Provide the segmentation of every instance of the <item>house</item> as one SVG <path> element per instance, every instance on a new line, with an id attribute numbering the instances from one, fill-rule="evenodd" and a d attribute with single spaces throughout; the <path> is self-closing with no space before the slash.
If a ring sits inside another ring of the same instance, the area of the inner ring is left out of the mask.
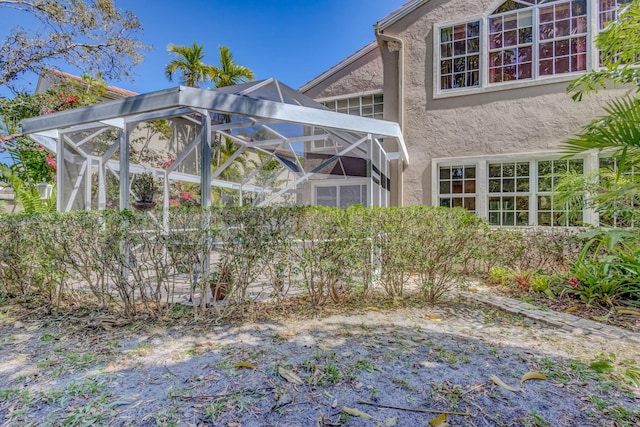
<path id="1" fill-rule="evenodd" d="M 592 152 L 569 160 L 563 154 L 563 143 L 604 112 L 602 107 L 611 99 L 624 93 L 625 89 L 601 91 L 575 103 L 566 92 L 568 84 L 582 74 L 599 66 L 599 56 L 593 37 L 618 15 L 620 8 L 631 0 L 412 0 L 374 25 L 375 41 L 301 87 L 300 91 L 336 111 L 382 118 L 400 123 L 411 164 L 392 163 L 389 172 L 389 196 L 392 205 L 417 205 L 462 206 L 488 219 L 491 224 L 505 226 L 570 226 L 598 222 L 597 214 L 587 209 L 575 215 L 553 203 L 555 185 L 559 176 L 567 172 L 588 173 L 607 160 Z M 309 144 L 306 149 L 309 154 L 320 148 Z"/>

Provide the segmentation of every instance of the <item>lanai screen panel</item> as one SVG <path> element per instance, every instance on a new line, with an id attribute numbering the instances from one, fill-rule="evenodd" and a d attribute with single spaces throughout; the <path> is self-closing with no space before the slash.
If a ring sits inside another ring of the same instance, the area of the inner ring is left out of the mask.
<path id="1" fill-rule="evenodd" d="M 347 201 L 357 185 L 365 194 L 367 205 L 385 205 L 388 201 L 383 175 L 388 176 L 388 162 L 397 160 L 407 162 L 407 154 L 398 124 L 367 118 L 350 116 L 330 111 L 318 103 L 273 79 L 264 81 L 212 90 L 181 87 L 52 114 L 23 121 L 23 131 L 57 153 L 62 169 L 58 174 L 62 184 L 58 190 L 61 210 L 121 207 L 128 207 L 134 197 L 132 185 L 141 173 L 150 173 L 162 182 L 162 190 L 157 200 L 165 210 L 185 188 L 203 206 L 214 204 L 255 205 L 312 203 L 308 192 L 318 186 L 340 184 Z M 398 151 L 390 154 L 381 149 L 382 138 L 396 141 Z"/>

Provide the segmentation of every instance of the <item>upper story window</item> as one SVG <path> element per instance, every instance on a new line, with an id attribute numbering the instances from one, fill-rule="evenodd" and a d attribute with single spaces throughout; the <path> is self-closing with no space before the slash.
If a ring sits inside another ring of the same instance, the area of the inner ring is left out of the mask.
<path id="1" fill-rule="evenodd" d="M 348 98 L 333 99 L 322 102 L 323 105 L 333 111 L 348 114 L 379 119 L 383 118 L 383 94 L 374 94 L 372 95 L 366 95 Z"/>
<path id="2" fill-rule="evenodd" d="M 516 81 L 529 81 L 589 70 L 589 51 L 592 45 L 588 35 L 596 33 L 618 17 L 621 7 L 632 0 L 508 0 L 484 17 L 458 23 L 438 26 L 436 32 L 438 39 L 436 43 L 438 71 L 437 88 L 440 92 L 453 92 L 460 89 L 477 88 Z M 597 6 L 598 19 L 591 20 L 589 16 L 589 5 Z"/>
<path id="3" fill-rule="evenodd" d="M 479 76 L 480 70 L 480 21 L 475 21 L 452 26 L 442 27 L 440 30 L 440 70 L 441 88 L 447 89 L 479 86 L 480 82 Z"/>

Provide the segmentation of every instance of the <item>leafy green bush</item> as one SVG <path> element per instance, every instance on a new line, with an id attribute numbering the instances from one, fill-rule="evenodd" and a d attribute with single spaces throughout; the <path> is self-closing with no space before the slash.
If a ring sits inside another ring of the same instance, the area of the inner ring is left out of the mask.
<path id="1" fill-rule="evenodd" d="M 585 242 L 583 249 L 571 269 L 572 281 L 568 287 L 568 291 L 576 295 L 587 304 L 615 305 L 623 298 L 638 302 L 640 298 L 640 238 L 635 230 L 602 230 L 596 229 L 581 235 Z"/>

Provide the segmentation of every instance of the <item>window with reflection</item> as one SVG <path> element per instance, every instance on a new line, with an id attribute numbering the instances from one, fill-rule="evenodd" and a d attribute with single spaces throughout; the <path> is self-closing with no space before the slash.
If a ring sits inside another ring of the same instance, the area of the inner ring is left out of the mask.
<path id="1" fill-rule="evenodd" d="M 476 211 L 476 165 L 461 165 L 459 166 L 443 166 L 439 167 L 439 176 L 438 180 L 439 190 L 439 202 L 440 206 L 449 207 L 463 207 L 472 212 Z"/>

